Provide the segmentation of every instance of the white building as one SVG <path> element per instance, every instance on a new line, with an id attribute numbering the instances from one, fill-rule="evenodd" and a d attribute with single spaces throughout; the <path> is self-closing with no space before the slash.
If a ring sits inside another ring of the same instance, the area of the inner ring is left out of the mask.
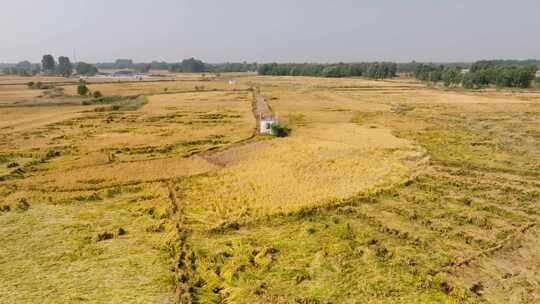
<path id="1" fill-rule="evenodd" d="M 278 123 L 278 121 L 276 117 L 270 116 L 266 116 L 268 117 L 261 117 L 260 120 L 260 133 L 263 134 L 267 134 L 272 135 L 272 127 L 271 129 L 272 124 Z"/>

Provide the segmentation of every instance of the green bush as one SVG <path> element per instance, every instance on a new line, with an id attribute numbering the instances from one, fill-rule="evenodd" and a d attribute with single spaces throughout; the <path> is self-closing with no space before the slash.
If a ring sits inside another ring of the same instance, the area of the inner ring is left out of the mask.
<path id="1" fill-rule="evenodd" d="M 103 97 L 97 98 L 93 100 L 86 100 L 81 103 L 84 105 L 105 104 L 110 104 L 119 102 L 127 98 L 120 96 L 109 96 L 107 97 Z M 98 92 L 100 91 L 95 91 Z"/>
<path id="2" fill-rule="evenodd" d="M 279 137 L 284 137 L 288 136 L 291 130 L 285 126 L 282 125 L 278 123 L 273 123 L 270 127 L 273 135 Z"/>
<path id="3" fill-rule="evenodd" d="M 84 83 L 80 83 L 77 88 L 77 93 L 82 96 L 86 96 L 87 95 L 89 91 L 88 87 Z"/>
<path id="4" fill-rule="evenodd" d="M 97 99 L 102 97 L 104 95 L 98 90 L 97 90 L 93 93 L 93 97 Z"/>
<path id="5" fill-rule="evenodd" d="M 476 87 L 474 82 L 470 74 L 466 74 L 462 79 L 462 86 L 466 89 L 473 89 Z"/>
<path id="6" fill-rule="evenodd" d="M 30 208 L 30 204 L 28 203 L 27 199 L 23 198 L 21 198 L 18 203 L 17 206 L 18 210 L 23 212 L 28 210 Z"/>

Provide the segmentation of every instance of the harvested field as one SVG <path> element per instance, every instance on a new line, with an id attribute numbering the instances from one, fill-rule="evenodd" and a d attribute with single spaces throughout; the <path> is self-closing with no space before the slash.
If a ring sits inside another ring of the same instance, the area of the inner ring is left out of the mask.
<path id="1" fill-rule="evenodd" d="M 181 203 L 185 206 L 186 216 L 194 223 L 201 223 L 209 227 L 217 226 L 236 221 L 244 221 L 278 213 L 288 213 L 307 207 L 313 207 L 333 201 L 337 202 L 363 191 L 397 183 L 410 174 L 410 169 L 403 163 L 407 157 L 422 158 L 422 153 L 416 150 L 406 142 L 393 137 L 388 131 L 367 129 L 348 124 L 343 124 L 326 129 L 322 126 L 290 137 L 270 143 L 264 147 L 243 154 L 237 162 L 216 174 L 187 180 L 179 185 L 179 191 L 184 194 Z M 377 145 L 370 143 L 387 138 L 386 142 Z"/>
<path id="2" fill-rule="evenodd" d="M 182 92 L 205 91 L 220 91 L 238 89 L 244 90 L 248 87 L 242 86 L 230 87 L 226 81 L 206 81 L 185 80 L 181 81 L 169 81 L 153 82 L 145 81 L 125 83 L 116 83 L 94 84 L 90 83 L 88 87 L 92 91 L 98 90 L 108 96 L 131 96 L 145 94 L 152 94 L 175 93 Z M 77 94 L 76 85 L 65 85 L 65 91 L 67 95 L 75 96 Z"/>
<path id="3" fill-rule="evenodd" d="M 0 86 L 0 240 L 0 276 L 3 281 L 0 297 L 8 303 L 111 303 L 231 303 L 493 303 L 535 303 L 540 301 L 538 252 L 540 216 L 540 92 L 532 90 L 498 90 L 470 91 L 430 88 L 409 80 L 374 81 L 357 78 L 263 77 L 248 75 L 224 75 L 220 77 L 178 74 L 175 81 L 128 83 L 89 83 L 90 90 L 100 90 L 108 99 L 76 98 L 74 84 L 62 84 L 64 96 L 36 97 L 37 91 L 21 86 Z M 257 86 L 283 124 L 292 129 L 289 137 L 256 136 L 250 86 Z M 226 80 L 238 76 L 238 84 L 232 88 Z M 0 84 L 20 79 L 2 78 Z"/>
<path id="4" fill-rule="evenodd" d="M 168 219 L 173 209 L 167 185 L 170 181 L 215 170 L 216 166 L 197 155 L 206 151 L 219 149 L 252 136 L 255 122 L 252 114 L 249 91 L 158 95 L 121 100 L 111 105 L 20 104 L 1 107 L 0 158 L 0 238 L 4 245 L 0 251 L 0 275 L 3 279 L 0 297 L 9 303 L 110 302 L 162 303 L 169 298 L 174 284 L 171 268 L 174 244 L 169 246 L 170 234 L 174 227 Z M 151 94 L 162 91 L 161 87 L 143 86 L 139 93 Z M 0 92 L 0 100 L 9 102 L 11 95 Z"/>

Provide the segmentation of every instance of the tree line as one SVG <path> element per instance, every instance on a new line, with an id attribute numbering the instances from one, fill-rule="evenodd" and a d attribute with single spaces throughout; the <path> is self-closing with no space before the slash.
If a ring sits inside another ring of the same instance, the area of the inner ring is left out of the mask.
<path id="1" fill-rule="evenodd" d="M 413 60 L 412 62 L 404 63 L 398 63 L 398 69 L 400 73 L 404 73 L 413 74 L 418 66 L 423 64 L 425 65 L 438 66 L 436 67 L 443 66 L 449 68 L 470 69 L 475 62 L 453 62 L 425 63 L 417 62 Z M 521 60 L 503 60 L 500 59 L 496 60 L 489 60 L 494 64 L 498 65 L 511 66 L 523 66 L 534 65 L 540 69 L 540 60 L 533 59 Z"/>
<path id="2" fill-rule="evenodd" d="M 211 72 L 215 73 L 230 72 L 244 72 L 257 71 L 258 64 L 243 62 L 238 63 L 232 62 L 213 64 L 206 63 L 198 59 L 192 58 L 186 59 L 176 63 L 171 63 L 155 61 L 148 63 L 136 63 L 131 59 L 118 59 L 110 63 L 103 63 L 91 64 L 83 62 L 72 64 L 69 58 L 64 56 L 60 56 L 57 61 L 52 55 L 48 54 L 43 56 L 41 64 L 33 64 L 28 61 L 24 61 L 14 65 L 10 65 L 3 67 L 3 73 L 8 74 L 26 76 L 36 75 L 42 72 L 48 75 L 56 75 L 68 77 L 75 73 L 79 75 L 92 76 L 96 75 L 99 69 L 129 69 L 141 73 L 147 73 L 151 70 L 167 70 L 172 72 L 195 73 L 200 73 Z"/>
<path id="3" fill-rule="evenodd" d="M 203 61 L 194 58 L 190 58 L 182 61 L 182 62 L 171 64 L 169 68 L 169 71 L 174 72 L 195 73 L 208 72 L 209 70 L 207 66 Z"/>
<path id="4" fill-rule="evenodd" d="M 201 60 L 193 58 L 189 58 L 177 63 L 168 64 L 163 62 L 159 64 L 162 69 L 166 68 L 166 69 L 172 72 L 199 73 L 209 72 L 212 73 L 241 72 L 250 72 L 257 71 L 258 67 L 258 63 L 236 62 L 232 62 L 220 63 L 216 64 L 206 63 Z"/>
<path id="5" fill-rule="evenodd" d="M 160 67 L 156 67 L 156 64 L 160 64 L 158 62 L 146 63 L 136 63 L 131 59 L 117 59 L 113 62 L 107 63 L 97 63 L 95 66 L 100 69 L 126 69 L 133 70 L 140 73 L 148 73 L 152 69 L 161 69 Z"/>
<path id="6" fill-rule="evenodd" d="M 419 80 L 434 83 L 443 82 L 444 86 L 450 87 L 457 86 L 461 84 L 463 80 L 463 76 L 462 69 L 458 67 L 450 67 L 442 65 L 422 64 L 418 64 L 415 68 L 413 72 L 413 77 Z"/>
<path id="7" fill-rule="evenodd" d="M 48 75 L 53 75 L 66 77 L 70 77 L 75 72 L 79 75 L 92 76 L 97 74 L 98 70 L 95 65 L 83 62 L 79 62 L 75 64 L 71 62 L 69 57 L 63 56 L 59 56 L 57 61 L 52 54 L 47 54 L 43 56 L 40 64 L 34 64 L 27 61 L 22 61 L 11 67 L 6 67 L 2 70 L 4 74 L 25 76 L 32 76 L 41 73 Z"/>
<path id="8" fill-rule="evenodd" d="M 464 71 L 457 67 L 450 67 L 442 65 L 422 64 L 417 65 L 413 73 L 414 78 L 424 81 L 434 83 L 442 82 L 446 87 L 461 86 L 468 89 L 480 88 L 493 85 L 499 87 L 529 88 L 535 78 L 537 66 L 533 64 L 511 64 L 511 61 L 492 60 L 494 61 L 485 60 L 478 61 L 471 65 L 469 71 Z"/>
<path id="9" fill-rule="evenodd" d="M 3 73 L 5 74 L 12 75 L 29 76 L 33 76 L 39 74 L 41 71 L 41 65 L 39 64 L 34 64 L 28 61 L 22 61 L 12 66 L 7 66 L 3 68 Z"/>
<path id="10" fill-rule="evenodd" d="M 238 63 L 232 62 L 213 64 L 207 63 L 195 58 L 189 58 L 176 63 L 153 61 L 149 63 L 136 63 L 130 59 L 118 59 L 113 62 L 92 64 L 81 62 L 73 64 L 67 56 L 60 56 L 57 61 L 52 55 L 48 54 L 43 56 L 40 64 L 23 61 L 13 65 L 1 65 L 5 74 L 29 76 L 41 73 L 68 77 L 75 73 L 79 75 L 92 76 L 98 74 L 98 68 L 119 69 L 131 69 L 141 73 L 147 73 L 151 70 L 167 70 L 174 72 L 194 73 L 249 72 L 257 71 L 261 75 L 289 76 L 342 77 L 352 77 L 361 76 L 374 79 L 382 79 L 395 77 L 398 72 L 407 73 L 420 80 L 432 83 L 443 83 L 446 87 L 462 86 L 466 88 L 478 88 L 492 85 L 500 87 L 515 87 L 526 88 L 531 86 L 535 78 L 536 69 L 540 66 L 540 60 L 486 60 L 473 63 L 456 63 L 430 64 L 413 62 L 400 64 L 389 62 L 320 64 L 312 63 L 289 63 L 285 64 L 271 63 L 263 64 L 243 62 Z M 466 68 L 470 69 L 468 73 L 462 72 Z"/>
<path id="11" fill-rule="evenodd" d="M 173 72 L 198 73 L 211 72 L 219 73 L 224 72 L 244 72 L 257 71 L 258 63 L 236 62 L 231 62 L 212 64 L 203 62 L 202 60 L 191 57 L 175 63 L 168 63 L 164 61 L 153 61 L 149 63 L 136 63 L 130 59 L 118 59 L 113 62 L 107 63 L 98 63 L 95 65 L 99 68 L 108 69 L 132 69 L 136 71 L 145 73 L 151 70 L 167 70 Z"/>
<path id="12" fill-rule="evenodd" d="M 360 63 L 348 64 L 344 63 L 334 64 L 313 64 L 309 63 L 297 64 L 293 63 L 289 64 L 282 64 L 272 63 L 259 65 L 258 72 L 261 75 L 288 76 L 303 76 L 326 77 L 347 77 L 362 76 L 374 79 L 382 79 L 395 77 L 397 73 L 397 64 L 389 62 L 377 62 L 373 63 Z"/>

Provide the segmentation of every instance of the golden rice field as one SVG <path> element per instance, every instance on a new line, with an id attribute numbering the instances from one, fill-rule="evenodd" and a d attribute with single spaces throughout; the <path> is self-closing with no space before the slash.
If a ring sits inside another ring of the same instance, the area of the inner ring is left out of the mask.
<path id="1" fill-rule="evenodd" d="M 175 81 L 159 81 L 153 82 L 149 81 L 145 81 L 126 83 L 104 83 L 94 84 L 90 83 L 89 88 L 92 91 L 99 91 L 108 96 L 114 95 L 125 96 L 143 95 L 152 94 L 175 93 L 199 91 L 218 91 L 234 89 L 235 90 L 246 90 L 248 87 L 244 85 L 236 85 L 235 87 L 231 88 L 228 82 L 222 81 L 181 80 L 177 80 Z M 76 85 L 65 86 L 65 94 L 69 96 L 77 96 Z"/>
<path id="2" fill-rule="evenodd" d="M 354 78 L 262 77 L 249 74 L 200 75 L 169 74 L 157 79 L 108 81 L 88 79 L 90 91 L 102 91 L 104 100 L 76 96 L 76 79 L 0 77 L 0 302 L 21 303 L 540 303 L 540 90 L 492 90 L 470 91 L 430 88 L 410 80 L 375 81 Z M 256 135 L 252 85 L 257 86 L 283 124 L 291 129 L 290 136 L 282 138 Z M 25 83 L 39 80 L 52 85 L 45 90 L 29 89 Z M 228 79 L 238 79 L 237 85 L 229 85 Z"/>

